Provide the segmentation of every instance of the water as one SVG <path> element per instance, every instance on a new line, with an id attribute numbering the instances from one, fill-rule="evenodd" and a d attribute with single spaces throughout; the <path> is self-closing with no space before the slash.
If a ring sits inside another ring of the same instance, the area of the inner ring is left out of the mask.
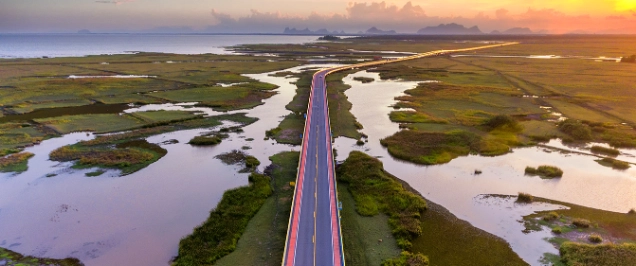
<path id="1" fill-rule="evenodd" d="M 352 113 L 364 127 L 363 132 L 369 136 L 369 142 L 360 148 L 353 139 L 337 138 L 334 146 L 338 151 L 338 160 L 344 160 L 351 150 L 361 150 L 372 156 L 379 157 L 387 171 L 408 183 L 428 199 L 443 206 L 460 219 L 468 221 L 474 226 L 505 239 L 524 260 L 533 265 L 540 265 L 539 258 L 546 252 L 559 253 L 554 247 L 543 239 L 552 235 L 546 231 L 525 234 L 521 232 L 524 228 L 518 221 L 523 216 L 537 211 L 559 208 L 559 206 L 547 204 L 516 205 L 510 200 L 503 200 L 495 198 L 484 198 L 479 195 L 488 194 L 515 195 L 519 192 L 525 192 L 537 196 L 612 211 L 625 212 L 636 206 L 636 166 L 623 172 L 599 165 L 594 161 L 598 157 L 571 153 L 567 155 L 540 147 L 519 148 L 508 154 L 496 157 L 485 157 L 473 155 L 458 158 L 445 165 L 422 166 L 394 159 L 388 153 L 379 143 L 379 139 L 389 136 L 398 131 L 398 124 L 391 122 L 388 116 L 396 96 L 403 95 L 403 91 L 415 87 L 417 82 L 381 81 L 378 74 L 362 71 L 345 77 L 344 82 L 353 87 L 345 92 L 349 100 L 353 104 Z M 536 177 L 524 176 L 525 166 L 537 166 L 542 164 L 556 165 L 564 170 L 564 175 L 561 179 L 546 180 Z M 373 77 L 376 81 L 364 84 L 352 78 L 358 76 Z M 473 174 L 476 169 L 482 170 L 483 174 L 477 175 Z"/>
<path id="2" fill-rule="evenodd" d="M 1 34 L 0 39 L 0 58 L 23 58 L 56 57 L 78 57 L 91 55 L 114 54 L 125 54 L 135 52 L 153 52 L 183 54 L 203 54 L 207 53 L 222 54 L 232 53 L 224 48 L 241 44 L 279 44 L 283 43 L 298 44 L 318 41 L 316 36 L 242 35 L 181 35 L 117 34 Z"/>
<path id="3" fill-rule="evenodd" d="M 215 207 L 225 190 L 247 184 L 247 174 L 238 174 L 239 167 L 225 165 L 214 156 L 245 146 L 252 147 L 245 152 L 256 157 L 262 162 L 258 170 L 262 171 L 269 163 L 269 156 L 284 151 L 297 151 L 299 147 L 277 144 L 272 140 L 264 140 L 265 131 L 276 126 L 289 111 L 283 107 L 295 96 L 296 85 L 289 84 L 297 78 L 272 77 L 267 74 L 246 75 L 257 80 L 278 85 L 277 94 L 266 100 L 264 104 L 244 112 L 260 120 L 244 128 L 244 133 L 234 134 L 215 147 L 194 147 L 186 144 L 190 139 L 212 129 L 194 129 L 162 134 L 146 138 L 151 143 L 161 143 L 175 138 L 180 143 L 161 146 L 169 152 L 157 162 L 133 174 L 120 177 L 118 171 L 110 171 L 98 177 L 87 177 L 83 174 L 94 170 L 69 170 L 70 163 L 60 163 L 48 161 L 48 154 L 58 147 L 94 138 L 91 133 L 75 133 L 44 141 L 39 145 L 25 149 L 37 155 L 29 161 L 29 170 L 21 174 L 0 174 L 0 246 L 28 255 L 58 258 L 73 256 L 78 258 L 87 265 L 168 265 L 171 258 L 177 255 L 179 240 L 190 233 L 208 217 L 209 211 Z M 141 111 L 147 109 L 188 109 L 193 103 L 150 105 L 127 111 Z M 322 67 L 326 65 L 306 65 L 285 70 L 297 72 L 306 67 Z M 217 114 L 210 110 L 196 110 L 208 114 Z M 53 172 L 58 176 L 45 177 Z"/>

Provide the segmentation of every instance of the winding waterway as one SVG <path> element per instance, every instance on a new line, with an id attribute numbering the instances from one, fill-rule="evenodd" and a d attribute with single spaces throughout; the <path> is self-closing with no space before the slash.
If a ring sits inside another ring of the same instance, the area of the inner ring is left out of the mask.
<path id="1" fill-rule="evenodd" d="M 529 234 L 523 234 L 523 224 L 519 222 L 522 216 L 538 211 L 560 208 L 561 206 L 539 203 L 528 205 L 514 204 L 514 199 L 487 198 L 479 195 L 488 194 L 515 195 L 519 192 L 525 192 L 537 196 L 607 210 L 626 213 L 630 208 L 636 207 L 636 166 L 622 172 L 600 165 L 593 160 L 599 159 L 594 156 L 571 153 L 566 154 L 540 147 L 517 148 L 511 153 L 496 157 L 486 157 L 475 155 L 460 157 L 446 164 L 431 166 L 421 166 L 395 159 L 390 156 L 385 148 L 381 146 L 379 140 L 398 131 L 398 124 L 390 121 L 388 114 L 393 110 L 391 106 L 396 102 L 394 98 L 403 94 L 405 90 L 415 87 L 418 83 L 388 80 L 380 80 L 379 74 L 363 71 L 346 76 L 343 81 L 352 87 L 344 93 L 353 105 L 351 112 L 364 127 L 363 132 L 369 136 L 369 141 L 362 147 L 356 145 L 355 140 L 341 137 L 337 139 L 334 146 L 338 151 L 338 160 L 344 160 L 351 150 L 361 150 L 372 156 L 378 157 L 383 163 L 386 170 L 408 183 L 428 199 L 445 207 L 459 218 L 468 221 L 473 225 L 508 241 L 513 249 L 527 262 L 533 265 L 540 265 L 539 260 L 546 252 L 558 254 L 557 250 L 543 238 L 552 237 L 549 231 L 534 232 Z M 545 164 L 556 165 L 564 170 L 564 176 L 559 179 L 548 180 L 524 175 L 525 166 L 536 166 Z M 374 82 L 362 83 L 352 78 L 361 76 L 373 78 Z M 482 170 L 482 174 L 474 175 L 476 169 Z M 624 155 L 634 151 L 623 150 Z M 547 145 L 558 143 L 554 141 Z"/>
<path id="2" fill-rule="evenodd" d="M 213 129 L 194 129 L 162 134 L 146 138 L 151 143 L 161 143 L 173 139 L 179 140 L 177 144 L 161 145 L 169 151 L 166 156 L 144 169 L 130 175 L 119 177 L 119 172 L 114 170 L 98 177 L 84 176 L 93 169 L 72 170 L 69 163 L 56 163 L 48 160 L 48 153 L 59 147 L 94 138 L 93 133 L 75 133 L 44 141 L 40 144 L 26 149 L 36 155 L 29 162 L 29 170 L 20 174 L 0 174 L 0 246 L 28 255 L 58 258 L 70 256 L 77 257 L 87 265 L 168 265 L 171 258 L 177 255 L 179 240 L 192 232 L 193 228 L 202 223 L 221 198 L 223 191 L 247 184 L 247 174 L 238 174 L 239 166 L 226 165 L 214 157 L 219 154 L 244 147 L 251 147 L 245 152 L 256 157 L 262 162 L 260 170 L 269 165 L 269 156 L 280 152 L 299 149 L 288 145 L 277 144 L 272 140 L 264 140 L 265 131 L 276 126 L 289 111 L 284 107 L 295 95 L 296 86 L 292 84 L 297 78 L 274 77 L 264 74 L 245 75 L 260 81 L 278 85 L 277 94 L 265 100 L 264 104 L 249 110 L 238 111 L 260 120 L 245 127 L 243 133 L 233 135 L 215 147 L 194 147 L 186 144 L 190 139 Z M 152 105 L 129 108 L 126 112 L 157 110 L 184 110 L 201 112 L 207 115 L 221 114 L 208 108 L 191 108 L 192 103 L 178 104 Z M 298 72 L 308 68 L 324 67 L 328 65 L 304 65 L 280 71 Z"/>

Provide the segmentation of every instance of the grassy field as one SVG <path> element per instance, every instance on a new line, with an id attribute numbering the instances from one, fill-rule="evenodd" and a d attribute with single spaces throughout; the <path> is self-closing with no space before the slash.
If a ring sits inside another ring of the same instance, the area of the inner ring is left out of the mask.
<path id="1" fill-rule="evenodd" d="M 209 218 L 199 226 L 195 228 L 193 233 L 183 238 L 179 244 L 179 252 L 177 257 L 173 260 L 173 265 L 211 265 L 223 257 L 229 254 L 235 250 L 239 239 L 244 233 L 249 222 L 256 214 L 269 196 L 272 194 L 271 180 L 268 176 L 252 173 L 249 178 L 250 185 L 226 191 L 216 208 L 210 212 Z"/>
<path id="2" fill-rule="evenodd" d="M 538 212 L 524 217 L 525 227 L 529 230 L 541 230 L 542 225 L 553 231 L 553 237 L 549 241 L 561 249 L 561 256 L 548 256 L 551 262 L 558 263 L 565 263 L 562 265 L 629 265 L 635 253 L 633 247 L 625 246 L 620 244 L 636 242 L 636 215 L 627 212 L 621 213 L 600 210 L 562 202 L 535 197 L 534 202 L 546 202 L 566 206 L 570 209 L 563 209 Z M 602 245 L 587 245 L 592 243 L 588 238 L 592 235 L 600 235 Z M 574 242 L 581 245 L 569 244 Z"/>
<path id="3" fill-rule="evenodd" d="M 24 256 L 18 253 L 0 247 L 0 262 L 4 262 L 3 265 L 28 266 L 53 265 L 56 266 L 78 266 L 85 265 L 75 258 L 56 259 L 46 258 L 41 258 L 29 256 Z"/>
<path id="4" fill-rule="evenodd" d="M 333 138 L 341 136 L 356 139 L 358 139 L 362 136 L 358 130 L 362 129 L 362 125 L 358 123 L 355 117 L 350 111 L 353 105 L 348 100 L 344 92 L 351 87 L 343 83 L 342 79 L 351 72 L 340 72 L 328 76 L 326 79 L 327 85 L 327 94 L 329 107 L 331 127 L 333 134 Z"/>
<path id="5" fill-rule="evenodd" d="M 15 153 L 9 155 L 5 157 L 0 157 L 0 172 L 11 172 L 20 173 L 28 170 L 28 160 L 35 155 L 33 153 L 25 152 Z"/>
<path id="6" fill-rule="evenodd" d="M 129 174 L 137 171 L 155 162 L 165 155 L 167 151 L 158 145 L 149 143 L 145 140 L 131 140 L 119 143 L 113 147 L 110 142 L 106 145 L 86 145 L 81 142 L 77 144 L 62 147 L 55 150 L 50 153 L 50 159 L 54 161 L 75 161 L 74 168 L 92 168 L 92 167 L 121 169 L 123 175 Z"/>
<path id="7" fill-rule="evenodd" d="M 296 169 L 299 157 L 299 152 L 283 152 L 270 157 L 272 163 L 266 172 L 271 176 L 273 193 L 265 202 L 261 208 L 249 222 L 245 231 L 237 243 L 236 250 L 216 262 L 215 265 L 257 265 L 270 266 L 280 265 L 282 260 L 291 206 L 291 199 L 293 195 L 293 188 L 289 184 L 296 180 Z"/>
<path id="8" fill-rule="evenodd" d="M 430 260 L 430 265 L 526 265 L 504 240 L 474 227 L 467 222 L 460 220 L 443 207 L 429 201 L 427 202 L 413 189 L 404 182 L 384 171 L 381 164 L 378 160 L 360 152 L 352 152 L 347 160 L 338 168 L 339 188 L 339 199 L 343 202 L 342 225 L 347 263 L 354 265 L 375 265 L 390 255 L 397 257 L 399 251 L 393 243 L 411 252 L 411 256 L 415 254 L 425 254 Z M 405 221 L 412 230 L 407 234 L 396 229 L 396 225 L 404 225 Z M 415 213 L 411 212 L 424 204 L 426 209 Z M 392 233 L 397 237 L 397 241 L 386 235 Z M 404 210 L 395 212 L 401 205 Z M 399 216 L 400 222 L 394 220 Z M 408 238 L 408 243 L 403 242 Z"/>
<path id="9" fill-rule="evenodd" d="M 302 142 L 302 137 L 301 137 L 304 132 L 305 121 L 304 114 L 301 115 L 293 113 L 289 113 L 291 114 L 286 115 L 279 125 L 277 127 L 267 131 L 265 136 L 275 139 L 278 143 L 282 143 L 296 145 L 300 145 Z"/>
<path id="10" fill-rule="evenodd" d="M 346 265 L 380 265 L 385 260 L 397 257 L 400 253 L 400 249 L 397 245 L 396 241 L 391 232 L 388 221 L 388 216 L 384 214 L 379 214 L 372 216 L 363 216 L 356 212 L 356 203 L 346 183 L 339 182 L 338 187 L 338 199 L 343 203 L 343 208 L 341 211 L 341 226 L 342 230 L 345 261 Z"/>

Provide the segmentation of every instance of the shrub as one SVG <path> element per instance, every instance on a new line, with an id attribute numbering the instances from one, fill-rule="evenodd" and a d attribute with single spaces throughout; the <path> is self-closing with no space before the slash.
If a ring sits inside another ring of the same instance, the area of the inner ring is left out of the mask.
<path id="1" fill-rule="evenodd" d="M 365 144 L 365 142 L 361 140 L 357 140 L 356 144 L 359 146 L 361 146 Z"/>
<path id="2" fill-rule="evenodd" d="M 635 215 L 636 215 L 636 210 L 633 208 L 629 210 L 628 213 L 628 214 Z"/>
<path id="3" fill-rule="evenodd" d="M 429 266 L 429 259 L 425 256 L 420 253 L 411 253 L 403 250 L 398 258 L 388 259 L 382 262 L 381 266 Z"/>
<path id="4" fill-rule="evenodd" d="M 560 227 L 556 227 L 552 229 L 552 232 L 555 234 L 562 234 L 562 229 Z"/>
<path id="5" fill-rule="evenodd" d="M 521 203 L 532 203 L 534 199 L 535 198 L 531 195 L 527 193 L 524 193 L 520 192 L 519 194 L 518 192 L 518 197 L 516 201 L 516 202 Z"/>
<path id="6" fill-rule="evenodd" d="M 530 167 L 526 167 L 525 172 L 525 174 L 530 175 L 537 175 L 546 178 L 553 178 L 562 177 L 563 173 L 563 172 L 560 168 L 553 166 L 546 165 L 542 165 L 537 168 Z"/>
<path id="7" fill-rule="evenodd" d="M 611 167 L 615 169 L 624 170 L 630 168 L 630 164 L 626 162 L 618 160 L 616 160 L 612 158 L 604 158 L 600 160 L 595 160 L 600 164 L 606 166 Z"/>
<path id="8" fill-rule="evenodd" d="M 593 243 L 602 243 L 603 241 L 602 237 L 600 235 L 596 234 L 592 234 L 588 236 L 588 240 Z"/>
<path id="9" fill-rule="evenodd" d="M 487 127 L 491 130 L 499 128 L 499 129 L 503 129 L 513 131 L 517 131 L 521 130 L 521 127 L 515 119 L 508 115 L 498 115 L 493 117 L 486 121 L 483 125 Z"/>
<path id="10" fill-rule="evenodd" d="M 246 156 L 245 161 L 245 163 L 246 167 L 250 168 L 254 168 L 260 165 L 260 162 L 256 157 L 252 156 Z"/>
<path id="11" fill-rule="evenodd" d="M 611 156 L 616 156 L 620 155 L 620 151 L 615 149 L 603 147 L 601 146 L 594 146 L 591 148 L 591 152 L 594 153 L 603 154 Z"/>
<path id="12" fill-rule="evenodd" d="M 609 265 L 634 265 L 634 261 L 636 261 L 636 244 L 619 244 L 621 245 L 611 244 L 593 245 L 570 242 L 565 242 L 560 246 L 559 251 L 563 265 L 577 265 L 586 266 Z"/>
<path id="13" fill-rule="evenodd" d="M 235 250 L 237 241 L 243 233 L 250 219 L 255 215 L 272 192 L 270 184 L 270 178 L 263 175 L 252 173 L 249 177 L 250 185 L 226 191 L 215 209 L 210 212 L 210 215 L 206 221 L 195 229 L 193 233 L 182 239 L 179 243 L 179 251 L 178 255 L 174 260 L 173 265 L 211 265 L 219 259 Z"/>
<path id="14" fill-rule="evenodd" d="M 216 145 L 222 142 L 222 139 L 216 136 L 196 136 L 188 142 L 188 144 L 198 146 L 207 146 Z"/>
<path id="15" fill-rule="evenodd" d="M 592 140 L 592 134 L 589 126 L 582 123 L 578 121 L 572 119 L 568 119 L 559 123 L 559 127 L 560 131 L 567 134 L 575 140 L 582 141 Z"/>
<path id="16" fill-rule="evenodd" d="M 543 220 L 548 221 L 552 221 L 557 219 L 561 216 L 559 214 L 553 211 L 549 213 L 544 216 L 543 215 Z"/>
<path id="17" fill-rule="evenodd" d="M 577 218 L 572 221 L 572 225 L 574 225 L 579 228 L 587 228 L 591 227 L 591 223 L 590 221 L 586 219 Z"/>
<path id="18" fill-rule="evenodd" d="M 389 225 L 399 247 L 403 249 L 408 249 L 412 246 L 411 240 L 422 233 L 420 216 L 427 208 L 425 200 L 405 189 L 398 181 L 383 170 L 382 162 L 361 152 L 356 151 L 352 151 L 347 159 L 337 169 L 337 175 L 338 181 L 348 184 L 348 188 L 354 198 L 356 205 L 356 211 L 361 215 L 372 216 L 379 213 L 383 213 L 389 216 Z"/>

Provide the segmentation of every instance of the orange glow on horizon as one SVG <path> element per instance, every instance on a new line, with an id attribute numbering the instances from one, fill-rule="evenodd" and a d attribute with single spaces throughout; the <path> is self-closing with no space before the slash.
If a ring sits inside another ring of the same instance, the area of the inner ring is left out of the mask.
<path id="1" fill-rule="evenodd" d="M 619 11 L 632 11 L 632 10 L 636 11 L 636 0 L 618 0 L 616 4 L 616 10 Z"/>

